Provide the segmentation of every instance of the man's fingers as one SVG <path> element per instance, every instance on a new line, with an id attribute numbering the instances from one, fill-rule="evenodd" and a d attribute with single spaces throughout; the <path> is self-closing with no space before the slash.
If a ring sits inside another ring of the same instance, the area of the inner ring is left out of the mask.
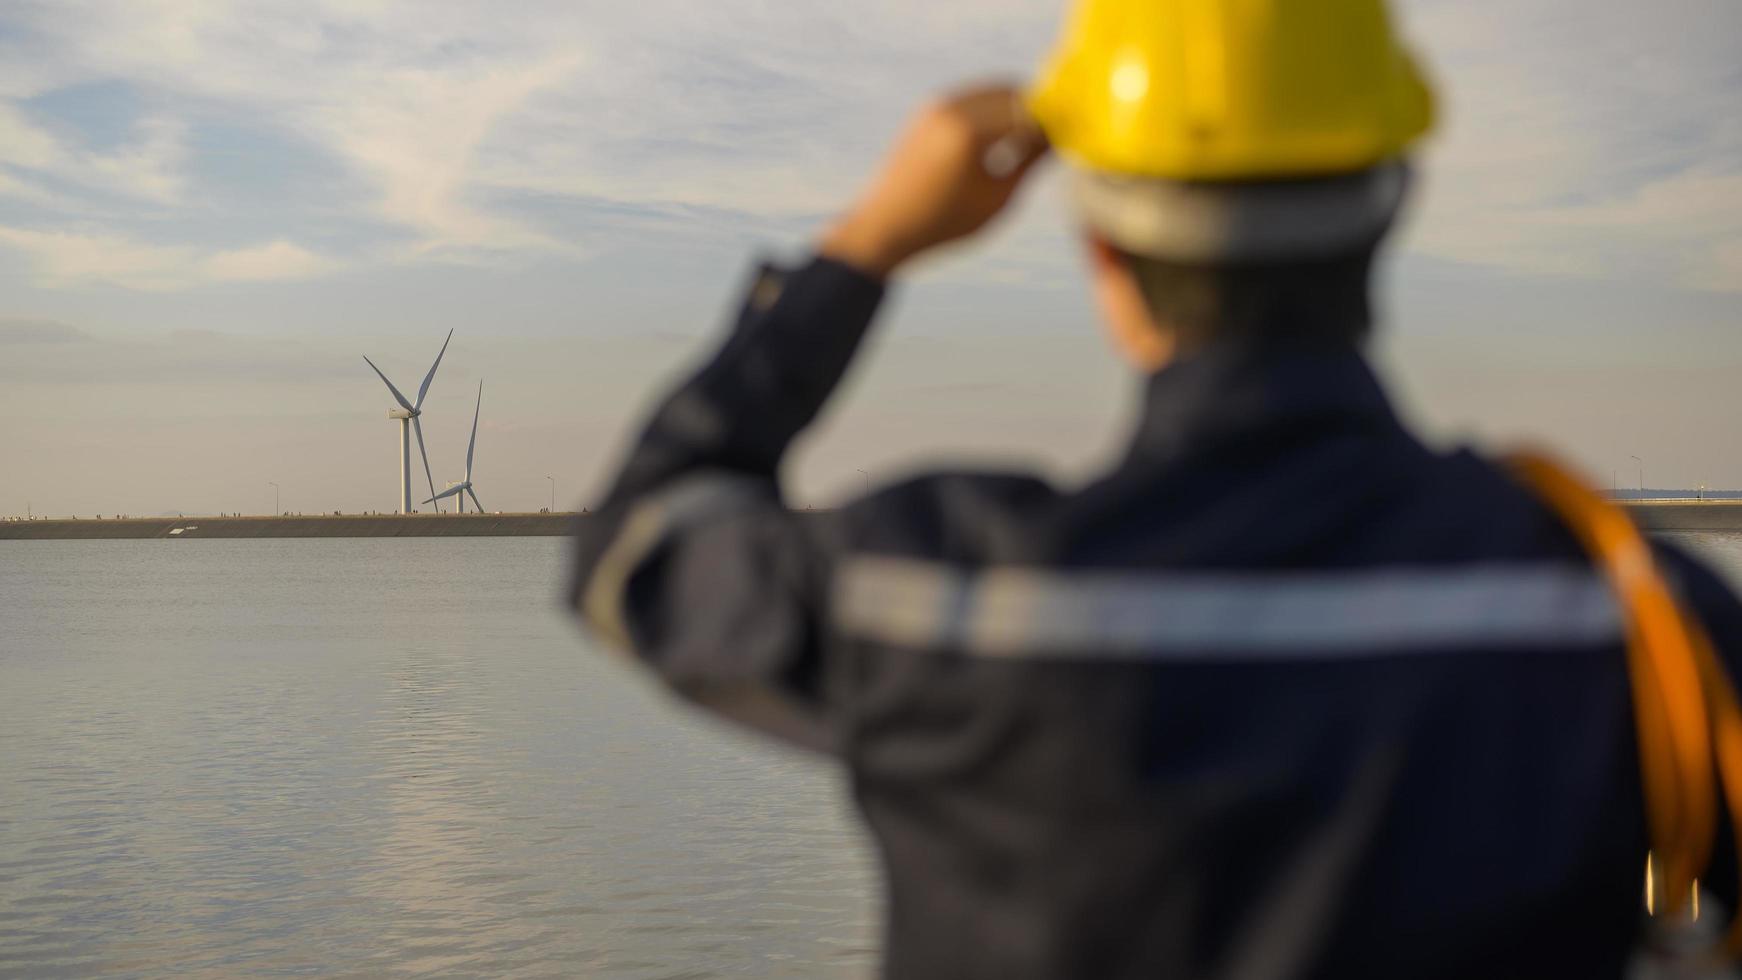
<path id="1" fill-rule="evenodd" d="M 960 89 L 944 97 L 937 107 L 965 122 L 974 135 L 984 141 L 990 141 L 1015 131 L 1038 130 L 1023 101 L 1021 87 L 1009 84 L 993 84 Z"/>
<path id="2" fill-rule="evenodd" d="M 1047 142 L 1043 129 L 1029 110 L 1022 89 L 1013 86 L 1008 91 L 1006 110 L 1008 114 L 1008 125 L 1011 131 L 1022 136 L 1032 145 L 1043 145 Z"/>
<path id="3" fill-rule="evenodd" d="M 982 167 L 988 175 L 997 179 L 1005 179 L 1016 175 L 1045 153 L 1047 144 L 1044 134 L 1027 109 L 1020 88 L 1010 85 L 999 85 L 974 90 L 963 95 L 957 105 L 969 115 L 976 130 L 989 140 L 981 155 Z"/>
<path id="4" fill-rule="evenodd" d="M 981 163 L 984 170 L 988 176 L 1001 180 L 1013 176 L 1021 169 L 1027 158 L 1027 150 L 1013 134 L 998 138 L 983 153 Z"/>
<path id="5" fill-rule="evenodd" d="M 1043 156 L 1049 147 L 1044 140 L 1035 140 L 1025 134 L 1008 134 L 992 143 L 982 156 L 982 166 L 988 176 L 998 179 L 1006 179 L 1017 175 Z"/>

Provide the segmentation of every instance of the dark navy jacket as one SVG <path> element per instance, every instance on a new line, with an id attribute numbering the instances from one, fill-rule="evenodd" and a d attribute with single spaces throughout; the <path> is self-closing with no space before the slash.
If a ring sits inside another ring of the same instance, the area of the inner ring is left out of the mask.
<path id="1" fill-rule="evenodd" d="M 579 527 L 574 602 L 598 635 L 634 653 L 686 697 L 787 739 L 839 754 L 884 859 L 889 898 L 884 969 L 890 977 L 1617 977 L 1640 923 L 1645 835 L 1619 610 L 1572 539 L 1530 494 L 1476 455 L 1433 453 L 1402 428 L 1356 350 L 1232 345 L 1199 353 L 1154 375 L 1128 457 L 1097 483 L 1067 491 L 1022 474 L 940 473 L 914 477 L 818 518 L 785 508 L 777 475 L 784 452 L 833 390 L 880 302 L 880 285 L 821 258 L 796 271 L 764 270 L 725 346 L 658 408 L 606 498 Z M 1742 608 L 1708 570 L 1668 549 L 1664 560 L 1732 663 L 1742 648 Z M 1734 892 L 1727 849 L 1720 851 L 1717 890 Z"/>

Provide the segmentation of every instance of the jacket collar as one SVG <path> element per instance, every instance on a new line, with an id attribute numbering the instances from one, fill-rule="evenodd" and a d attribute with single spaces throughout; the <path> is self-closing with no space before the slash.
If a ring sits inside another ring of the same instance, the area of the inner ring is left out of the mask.
<path id="1" fill-rule="evenodd" d="M 1396 430 L 1400 427 L 1383 388 L 1360 351 L 1352 345 L 1312 346 L 1228 341 L 1199 351 L 1172 363 L 1147 379 L 1142 415 L 1131 444 L 1130 461 L 1158 461 L 1210 450 L 1228 442 L 1283 430 L 1304 431 L 1345 426 Z"/>

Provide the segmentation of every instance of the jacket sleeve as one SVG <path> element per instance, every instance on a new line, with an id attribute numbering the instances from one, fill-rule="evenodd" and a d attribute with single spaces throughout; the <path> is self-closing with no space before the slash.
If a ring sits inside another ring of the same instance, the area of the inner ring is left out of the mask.
<path id="1" fill-rule="evenodd" d="M 765 266 L 754 279 L 734 328 L 709 361 L 658 405 L 604 498 L 577 526 L 571 601 L 595 637 L 651 666 L 677 692 L 733 719 L 819 751 L 833 748 L 820 660 L 819 612 L 830 564 L 815 522 L 795 514 L 783 504 L 777 470 L 791 440 L 812 421 L 841 378 L 881 301 L 883 285 L 846 265 L 819 257 L 792 271 Z"/>

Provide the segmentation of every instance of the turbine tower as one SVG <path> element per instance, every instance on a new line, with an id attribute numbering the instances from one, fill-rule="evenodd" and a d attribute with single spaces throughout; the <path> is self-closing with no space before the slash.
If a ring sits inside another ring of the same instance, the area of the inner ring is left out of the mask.
<path id="1" fill-rule="evenodd" d="M 472 470 L 476 436 L 481 400 L 482 383 L 480 380 L 477 406 L 475 408 L 474 421 L 468 446 L 464 478 L 461 482 L 450 487 L 439 494 L 435 494 L 432 487 L 432 497 L 424 503 L 434 502 L 449 496 L 457 496 L 458 511 L 463 514 L 465 495 L 470 495 L 478 513 L 482 514 L 484 511 L 473 490 L 472 477 Z"/>
<path id="2" fill-rule="evenodd" d="M 432 496 L 434 492 L 419 416 L 423 402 L 452 334 L 451 329 L 435 361 L 420 386 L 415 404 L 409 401 L 365 354 L 365 360 L 387 386 L 401 408 L 388 410 L 388 417 L 399 421 L 401 430 L 400 475 L 400 514 L 411 513 L 411 474 L 409 462 L 410 431 L 415 430 Z"/>

